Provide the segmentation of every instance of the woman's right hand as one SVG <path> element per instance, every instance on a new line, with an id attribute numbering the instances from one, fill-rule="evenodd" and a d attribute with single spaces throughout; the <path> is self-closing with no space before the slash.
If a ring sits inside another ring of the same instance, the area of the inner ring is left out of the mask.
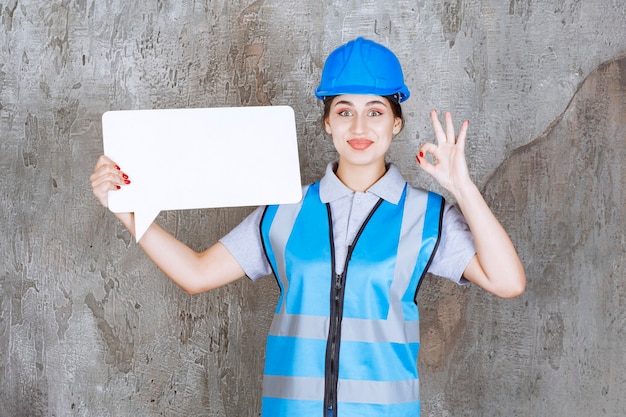
<path id="1" fill-rule="evenodd" d="M 108 192 L 111 190 L 118 190 L 123 186 L 130 184 L 130 181 L 127 174 L 122 171 L 116 163 L 106 156 L 102 154 L 99 158 L 90 177 L 93 192 L 97 199 L 103 206 L 108 208 Z"/>
<path id="2" fill-rule="evenodd" d="M 195 294 L 225 285 L 245 275 L 242 268 L 234 257 L 222 243 L 217 242 L 201 253 L 197 253 L 171 235 L 157 224 L 153 223 L 144 234 L 138 243 L 155 264 L 178 285 L 190 294 Z M 99 157 L 90 179 L 94 195 L 102 205 L 108 208 L 108 193 L 112 190 L 117 190 L 130 183 L 128 176 L 109 158 L 103 155 Z M 134 236 L 134 213 L 116 213 L 114 214 Z"/>

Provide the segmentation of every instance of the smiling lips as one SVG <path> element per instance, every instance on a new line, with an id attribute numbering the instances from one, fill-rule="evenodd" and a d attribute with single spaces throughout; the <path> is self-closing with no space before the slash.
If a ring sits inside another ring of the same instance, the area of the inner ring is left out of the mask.
<path id="1" fill-rule="evenodd" d="M 353 139 L 348 141 L 348 143 L 353 149 L 358 150 L 364 150 L 368 148 L 373 142 L 367 139 Z"/>

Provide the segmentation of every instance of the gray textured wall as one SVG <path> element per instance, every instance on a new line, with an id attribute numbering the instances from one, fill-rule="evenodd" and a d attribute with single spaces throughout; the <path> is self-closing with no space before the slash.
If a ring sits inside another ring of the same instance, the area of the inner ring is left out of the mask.
<path id="1" fill-rule="evenodd" d="M 626 3 L 620 0 L 541 0 L 347 1 L 158 1 L 0 0 L 0 317 L 0 416 L 257 416 L 259 411 L 264 339 L 277 293 L 272 277 L 255 284 L 244 281 L 192 298 L 173 285 L 149 262 L 119 223 L 92 198 L 88 177 L 102 148 L 100 116 L 106 110 L 288 104 L 296 111 L 303 181 L 315 180 L 334 155 L 318 124 L 320 108 L 312 94 L 328 51 L 344 41 L 361 34 L 388 45 L 400 55 L 413 96 L 405 105 L 408 126 L 392 147 L 390 157 L 415 184 L 437 188 L 415 165 L 414 154 L 420 142 L 432 138 L 427 116 L 430 108 L 451 109 L 458 119 L 471 119 L 468 153 L 471 172 L 516 243 L 528 273 L 528 291 L 516 300 L 498 300 L 474 288 L 461 289 L 431 276 L 419 296 L 423 322 L 421 365 L 424 416 L 622 416 L 624 411 L 626 300 L 624 248 L 626 241 L 626 64 L 621 56 L 626 52 Z M 158 221 L 194 248 L 202 250 L 239 222 L 251 208 L 163 213 Z"/>

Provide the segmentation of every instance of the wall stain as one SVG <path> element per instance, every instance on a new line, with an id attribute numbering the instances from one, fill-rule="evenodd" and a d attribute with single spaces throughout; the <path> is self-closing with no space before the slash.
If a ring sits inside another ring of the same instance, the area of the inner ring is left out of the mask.
<path id="1" fill-rule="evenodd" d="M 4 71 L 3 70 L 5 64 L 4 63 L 0 63 L 0 93 L 2 93 L 5 85 L 5 80 L 7 73 Z M 3 106 L 1 102 L 0 103 L 0 111 L 2 111 L 4 107 Z"/>
<path id="2" fill-rule="evenodd" d="M 15 228 L 11 241 L 12 246 L 13 266 L 16 273 L 25 276 L 27 273 L 27 265 L 32 262 L 33 249 L 32 248 L 29 234 L 24 229 L 21 225 Z"/>
<path id="3" fill-rule="evenodd" d="M 265 71 L 260 68 L 260 64 L 265 52 L 265 45 L 260 43 L 255 43 L 246 45 L 244 51 L 244 55 L 247 66 L 251 69 L 255 76 L 256 92 L 255 96 L 256 100 L 259 105 L 270 105 L 271 103 L 267 94 L 264 90 L 264 87 L 267 83 Z"/>
<path id="4" fill-rule="evenodd" d="M 179 319 L 181 328 L 179 337 L 181 342 L 184 344 L 188 343 L 191 338 L 192 338 L 194 330 L 198 323 L 200 323 L 206 319 L 206 317 L 204 314 L 196 315 L 193 313 L 182 310 L 179 314 Z"/>
<path id="5" fill-rule="evenodd" d="M 456 345 L 460 337 L 465 324 L 463 319 L 466 314 L 468 299 L 467 295 L 458 289 L 457 285 L 440 278 L 434 277 L 430 273 L 427 277 L 428 282 L 422 285 L 417 297 L 420 310 L 421 333 L 423 334 L 419 355 L 420 365 L 435 370 L 445 366 L 449 356 Z"/>
<path id="6" fill-rule="evenodd" d="M 11 326 L 21 325 L 24 324 L 24 319 L 22 311 L 22 302 L 27 292 L 31 289 L 39 293 L 40 291 L 35 280 L 24 278 L 19 280 L 15 279 L 11 282 L 20 282 L 20 285 L 11 285 Z"/>
<path id="7" fill-rule="evenodd" d="M 461 27 L 463 19 L 463 0 L 446 0 L 443 4 L 443 9 L 441 17 L 441 21 L 443 29 L 444 38 L 448 42 L 450 49 L 455 45 L 456 39 Z"/>
<path id="8" fill-rule="evenodd" d="M 252 24 L 257 18 L 262 6 L 264 5 L 265 0 L 256 0 L 244 9 L 242 11 L 239 15 L 238 19 L 240 23 L 248 23 Z"/>
<path id="9" fill-rule="evenodd" d="M 3 12 L 1 13 L 2 17 L 2 24 L 6 27 L 7 31 L 11 31 L 13 27 L 13 16 L 18 4 L 18 0 L 13 0 L 8 3 L 5 7 Z M 0 3 L 0 8 L 2 6 Z"/>
<path id="10" fill-rule="evenodd" d="M 378 20 L 379 19 L 375 19 L 374 24 L 374 32 L 375 34 L 380 35 L 382 31 L 386 31 L 389 34 L 393 33 L 392 32 L 392 22 L 390 19 L 387 24 L 379 27 Z"/>
<path id="11" fill-rule="evenodd" d="M 510 0 L 509 7 L 509 15 L 519 17 L 525 22 L 529 20 L 532 14 L 532 0 Z"/>
<path id="12" fill-rule="evenodd" d="M 33 169 L 37 168 L 37 161 L 38 163 L 36 145 L 41 142 L 38 118 L 29 112 L 26 117 L 24 128 L 24 135 L 25 139 L 24 144 L 21 148 L 22 160 L 25 168 L 33 168 Z"/>
<path id="13" fill-rule="evenodd" d="M 527 275 L 526 304 L 524 310 L 539 318 L 528 323 L 540 322 L 532 329 L 527 325 L 517 329 L 516 334 L 529 333 L 534 337 L 519 338 L 523 345 L 515 349 L 530 366 L 524 371 L 529 375 L 540 375 L 536 378 L 502 380 L 509 386 L 528 391 L 531 396 L 518 399 L 520 410 L 524 407 L 525 415 L 564 415 L 594 415 L 598 397 L 613 410 L 617 409 L 620 397 L 604 388 L 610 384 L 617 386 L 623 381 L 623 370 L 614 366 L 622 359 L 626 333 L 615 331 L 624 321 L 613 327 L 611 314 L 621 314 L 626 292 L 622 282 L 626 272 L 623 260 L 626 237 L 626 166 L 623 162 L 626 158 L 626 54 L 603 63 L 586 77 L 561 115 L 536 139 L 515 151 L 487 182 L 483 193 L 487 202 L 517 245 Z M 498 404 L 506 400 L 498 386 L 487 394 Z M 520 321 L 512 316 L 508 326 L 519 326 Z M 479 371 L 483 378 L 490 378 L 489 370 Z M 573 402 L 570 394 L 574 389 L 578 393 Z M 516 415 L 509 409 L 505 415 Z M 622 415 L 608 411 L 606 415 Z"/>
<path id="14" fill-rule="evenodd" d="M 554 312 L 555 313 L 550 313 L 548 318 L 542 327 L 542 332 L 540 335 L 540 344 L 543 350 L 542 355 L 554 370 L 559 370 L 561 359 L 564 355 L 564 334 L 565 332 L 563 319 L 560 313 Z"/>
<path id="15" fill-rule="evenodd" d="M 217 338 L 212 331 L 210 336 L 209 351 L 212 352 L 220 352 L 221 354 L 217 356 L 218 362 L 221 368 L 222 361 L 226 359 L 229 348 L 229 343 L 228 332 L 230 323 L 229 306 L 227 302 L 218 303 L 218 312 L 212 312 L 212 316 L 218 317 L 219 321 L 217 328 Z"/>
<path id="16" fill-rule="evenodd" d="M 258 39 L 258 16 L 265 0 L 257 0 L 244 9 L 237 17 L 237 23 L 241 28 L 242 36 L 242 42 L 233 43 L 229 51 L 229 60 L 233 65 L 233 86 L 238 93 L 241 104 L 251 104 L 252 94 L 254 90 L 255 105 L 270 105 L 273 97 L 273 82 L 269 80 L 262 64 L 265 57 L 265 44 Z M 242 51 L 234 45 L 243 43 L 244 47 Z M 251 85 L 254 80 L 254 87 Z"/>
<path id="17" fill-rule="evenodd" d="M 92 293 L 87 294 L 84 300 L 85 303 L 95 317 L 97 326 L 106 345 L 106 349 L 107 355 L 104 362 L 115 367 L 121 372 L 126 373 L 130 372 L 133 366 L 134 350 L 134 344 L 133 335 L 135 330 L 129 321 L 129 314 L 124 314 L 124 321 L 125 327 L 113 325 L 107 320 L 105 309 L 110 293 L 114 290 L 115 284 L 113 280 L 107 280 L 104 287 L 106 294 L 102 301 L 98 301 Z"/>
<path id="18" fill-rule="evenodd" d="M 70 8 L 66 5 L 55 5 L 50 9 L 50 13 L 44 18 L 44 23 L 49 32 L 48 53 L 51 55 L 57 71 L 60 75 L 62 69 L 66 68 L 68 60 L 70 56 L 69 27 L 70 13 Z"/>
<path id="19" fill-rule="evenodd" d="M 59 134 L 65 134 L 69 133 L 72 126 L 76 119 L 79 102 L 77 99 L 72 99 L 68 104 L 62 107 L 58 108 L 55 112 L 55 125 L 56 129 Z"/>
<path id="20" fill-rule="evenodd" d="M 69 328 L 69 320 L 72 315 L 73 311 L 73 300 L 70 292 L 65 291 L 65 289 L 61 288 L 63 294 L 66 301 L 66 303 L 61 305 L 55 303 L 54 307 L 55 317 L 58 329 L 57 334 L 59 340 L 63 340 L 66 333 Z"/>

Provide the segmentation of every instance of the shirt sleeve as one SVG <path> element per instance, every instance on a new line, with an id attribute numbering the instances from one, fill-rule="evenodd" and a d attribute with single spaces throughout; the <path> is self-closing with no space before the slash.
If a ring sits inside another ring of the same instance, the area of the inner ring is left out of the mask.
<path id="1" fill-rule="evenodd" d="M 473 238 L 467 222 L 457 207 L 446 203 L 444 207 L 444 211 L 442 223 L 442 232 L 438 248 L 434 256 L 428 271 L 434 275 L 446 278 L 460 285 L 466 285 L 470 282 L 463 277 L 463 273 L 476 251 Z"/>
<path id="2" fill-rule="evenodd" d="M 260 223 L 265 207 L 261 206 L 255 210 L 249 215 L 237 226 L 219 240 L 229 251 L 237 261 L 249 278 L 254 281 L 262 277 L 272 273 L 271 267 L 268 261 L 264 251 L 260 233 Z"/>

